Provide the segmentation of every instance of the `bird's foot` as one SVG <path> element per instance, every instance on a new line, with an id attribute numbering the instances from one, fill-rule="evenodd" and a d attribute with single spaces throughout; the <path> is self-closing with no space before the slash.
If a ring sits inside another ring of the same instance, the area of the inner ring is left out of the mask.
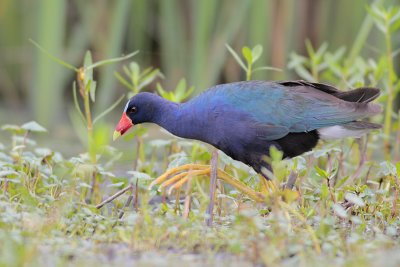
<path id="1" fill-rule="evenodd" d="M 279 186 L 272 180 L 268 180 L 261 176 L 260 177 L 260 192 L 265 195 L 277 192 L 279 191 Z"/>
<path id="2" fill-rule="evenodd" d="M 149 189 L 156 185 L 159 185 L 159 189 L 169 187 L 168 193 L 170 193 L 174 190 L 179 190 L 191 177 L 198 176 L 209 176 L 211 171 L 210 165 L 191 164 L 187 164 L 182 166 L 176 167 L 169 170 L 155 180 L 150 184 Z M 259 193 L 250 188 L 246 185 L 240 181 L 236 179 L 224 171 L 218 168 L 217 173 L 217 177 L 225 182 L 229 184 L 248 196 L 252 199 L 258 202 L 263 202 L 265 199 L 264 193 L 270 192 L 271 190 Z M 270 186 L 266 188 L 273 188 L 272 185 L 273 183 L 270 181 L 266 181 L 268 186 Z M 268 182 L 271 182 L 271 186 Z"/>

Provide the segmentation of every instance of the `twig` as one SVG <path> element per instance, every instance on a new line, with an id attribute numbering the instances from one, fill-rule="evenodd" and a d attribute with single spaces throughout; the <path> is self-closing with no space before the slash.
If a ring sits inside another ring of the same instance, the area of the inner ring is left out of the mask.
<path id="1" fill-rule="evenodd" d="M 216 183 L 217 179 L 218 159 L 218 154 L 217 150 L 214 150 L 212 154 L 211 162 L 210 183 L 210 193 L 209 198 L 210 196 L 210 201 L 206 211 L 207 218 L 206 219 L 206 225 L 210 227 L 211 227 L 213 220 L 213 211 L 215 199 Z"/>
<path id="2" fill-rule="evenodd" d="M 289 190 L 293 189 L 295 183 L 298 176 L 298 173 L 295 171 L 291 171 L 288 178 L 286 185 L 285 184 L 284 189 L 291 189 Z"/>
<path id="3" fill-rule="evenodd" d="M 134 196 L 130 195 L 127 200 L 126 203 L 125 203 L 123 208 L 124 208 L 128 207 L 133 198 L 133 197 Z M 122 218 L 125 212 L 123 211 L 125 210 L 121 210 L 118 217 L 120 219 Z"/>
<path id="4" fill-rule="evenodd" d="M 138 194 L 138 179 L 136 179 L 135 187 L 135 191 L 134 196 L 135 196 L 133 204 L 134 208 L 134 209 L 137 213 L 138 209 L 138 201 L 139 203 Z"/>
<path id="5" fill-rule="evenodd" d="M 130 185 L 123 189 L 119 191 L 113 195 L 109 197 L 99 204 L 95 206 L 97 207 L 95 208 L 99 209 L 101 208 L 106 204 L 112 201 L 126 192 L 132 189 L 132 185 L 130 183 Z"/>

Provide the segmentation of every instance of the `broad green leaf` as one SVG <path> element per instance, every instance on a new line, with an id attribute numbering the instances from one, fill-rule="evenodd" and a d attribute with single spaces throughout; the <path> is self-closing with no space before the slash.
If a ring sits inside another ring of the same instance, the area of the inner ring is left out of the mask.
<path id="1" fill-rule="evenodd" d="M 96 88 L 97 82 L 93 80 L 90 86 L 90 91 L 89 89 L 90 95 L 90 99 L 91 97 L 92 102 L 95 102 L 95 98 Z"/>
<path id="2" fill-rule="evenodd" d="M 245 46 L 242 49 L 242 54 L 243 56 L 246 60 L 249 66 L 250 65 L 254 62 L 253 61 L 252 52 L 249 47 Z"/>
<path id="3" fill-rule="evenodd" d="M 1 128 L 4 132 L 5 131 L 12 132 L 16 134 L 22 134 L 24 132 L 22 128 L 20 126 L 8 124 L 3 125 Z"/>
<path id="4" fill-rule="evenodd" d="M 0 171 L 0 177 L 12 176 L 14 177 L 20 174 L 17 174 L 19 173 L 13 170 L 3 170 L 5 171 Z"/>
<path id="5" fill-rule="evenodd" d="M 252 50 L 252 63 L 255 63 L 260 57 L 263 51 L 263 47 L 259 44 L 255 46 Z"/>
<path id="6" fill-rule="evenodd" d="M 93 64 L 91 52 L 88 50 L 85 54 L 84 60 L 84 64 L 83 66 L 85 69 L 85 86 L 89 80 L 93 80 L 93 69 L 89 69 L 87 68 Z"/>
<path id="7" fill-rule="evenodd" d="M 36 122 L 35 121 L 31 121 L 27 123 L 26 123 L 21 126 L 22 129 L 33 132 L 47 132 L 47 131 L 44 127 L 40 125 Z"/>
<path id="8" fill-rule="evenodd" d="M 348 193 L 345 195 L 345 199 L 351 203 L 356 205 L 360 207 L 364 207 L 365 205 L 365 204 L 362 198 L 361 198 L 355 194 L 353 193 Z"/>
<path id="9" fill-rule="evenodd" d="M 339 204 L 335 203 L 334 205 L 333 203 L 333 207 L 332 205 L 334 211 L 337 216 L 343 218 L 347 218 L 348 216 L 348 215 L 345 209 Z"/>
<path id="10" fill-rule="evenodd" d="M 321 199 L 326 200 L 329 194 L 329 189 L 327 184 L 325 183 L 324 182 L 321 186 Z"/>
<path id="11" fill-rule="evenodd" d="M 327 172 L 326 171 L 322 169 L 317 166 L 315 166 L 316 173 L 321 177 L 326 178 L 328 178 L 329 177 Z"/>
<path id="12" fill-rule="evenodd" d="M 140 180 L 152 180 L 152 179 L 147 173 L 136 171 L 128 171 L 127 173 L 131 175 L 132 175 L 131 180 L 132 181 L 137 179 Z"/>
<path id="13" fill-rule="evenodd" d="M 386 162 L 381 162 L 380 165 L 379 173 L 385 176 L 394 175 L 396 175 L 397 171 L 396 167 L 393 163 L 389 161 L 384 161 Z"/>
<path id="14" fill-rule="evenodd" d="M 120 187 L 124 185 L 126 183 L 122 182 L 117 182 L 119 183 L 113 183 L 106 186 L 112 188 L 119 187 Z"/>

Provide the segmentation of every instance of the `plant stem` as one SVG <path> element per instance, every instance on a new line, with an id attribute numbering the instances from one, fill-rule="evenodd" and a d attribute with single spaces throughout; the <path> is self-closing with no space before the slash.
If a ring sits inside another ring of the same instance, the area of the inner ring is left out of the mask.
<path id="1" fill-rule="evenodd" d="M 88 146 L 88 151 L 91 162 L 94 164 L 96 163 L 96 155 L 94 146 L 93 129 L 93 125 L 90 107 L 90 101 L 89 90 L 87 90 L 85 84 L 84 85 L 85 70 L 84 68 L 80 68 L 77 74 L 77 78 L 78 82 L 79 90 L 83 99 L 84 103 L 84 111 L 86 119 L 87 128 Z"/>
<path id="2" fill-rule="evenodd" d="M 250 81 L 251 80 L 252 68 L 252 64 L 248 64 L 248 67 L 246 73 L 246 81 Z"/>
<path id="3" fill-rule="evenodd" d="M 88 141 L 88 150 L 91 161 L 95 164 L 96 162 L 96 156 L 94 147 L 93 128 L 92 119 L 90 109 L 90 103 L 89 94 L 87 93 L 85 94 L 84 103 L 85 115 L 87 123 Z"/>
<path id="4" fill-rule="evenodd" d="M 384 145 L 385 157 L 387 160 L 390 159 L 391 147 L 390 141 L 391 131 L 392 116 L 393 104 L 393 83 L 395 79 L 393 67 L 392 50 L 391 36 L 390 29 L 390 25 L 388 20 L 385 26 L 387 30 L 385 34 L 386 50 L 387 55 L 388 73 L 389 78 L 388 85 L 388 94 L 386 107 L 384 127 L 384 132 L 385 136 Z"/>
<path id="5" fill-rule="evenodd" d="M 400 110 L 398 113 L 398 123 L 397 138 L 396 136 L 397 141 L 395 143 L 395 154 L 394 161 L 396 162 L 400 160 Z"/>

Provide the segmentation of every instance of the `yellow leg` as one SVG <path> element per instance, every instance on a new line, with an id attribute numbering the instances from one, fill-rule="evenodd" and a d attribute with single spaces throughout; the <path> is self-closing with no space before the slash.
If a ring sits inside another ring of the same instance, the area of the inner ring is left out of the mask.
<path id="1" fill-rule="evenodd" d="M 165 173 L 159 177 L 150 184 L 149 189 L 158 184 L 162 188 L 170 185 L 169 193 L 170 192 L 175 189 L 180 189 L 188 180 L 190 176 L 199 176 L 210 175 L 210 171 L 211 169 L 209 165 L 189 164 L 181 166 L 169 170 Z M 234 187 L 248 196 L 252 199 L 259 202 L 263 202 L 265 198 L 262 193 L 257 192 L 250 188 L 246 185 L 222 170 L 218 169 L 217 172 L 217 177 L 222 180 Z"/>
<path id="2" fill-rule="evenodd" d="M 260 175 L 260 189 L 261 193 L 266 194 L 271 194 L 271 193 L 279 191 L 279 188 L 273 180 L 268 180 L 264 178 L 264 177 Z"/>

